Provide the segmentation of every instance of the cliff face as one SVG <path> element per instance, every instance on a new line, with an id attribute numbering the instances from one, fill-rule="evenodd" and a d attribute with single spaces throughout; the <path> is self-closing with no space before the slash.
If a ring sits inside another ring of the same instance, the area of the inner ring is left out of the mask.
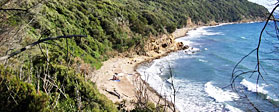
<path id="1" fill-rule="evenodd" d="M 0 12 L 0 57 L 11 53 L 16 50 L 40 39 L 66 35 L 86 35 L 86 38 L 70 38 L 44 42 L 21 54 L 16 57 L 4 61 L 5 66 L 0 66 L 1 80 L 5 80 L 0 87 L 0 91 L 8 94 L 1 94 L 0 97 L 5 98 L 9 97 L 9 92 L 14 91 L 24 93 L 17 97 L 17 104 L 11 99 L 5 99 L 10 104 L 0 103 L 4 105 L 2 109 L 11 109 L 10 106 L 17 106 L 13 109 L 20 109 L 25 106 L 34 108 L 38 105 L 42 105 L 42 107 L 37 107 L 35 111 L 42 109 L 57 111 L 61 110 L 76 111 L 79 109 L 87 110 L 106 111 L 116 111 L 115 106 L 103 96 L 99 94 L 93 83 L 87 81 L 88 72 L 80 72 L 83 71 L 89 71 L 94 68 L 99 69 L 102 65 L 102 61 L 121 53 L 129 51 L 133 53 L 149 55 L 155 55 L 163 51 L 180 49 L 184 46 L 180 43 L 174 43 L 174 38 L 185 34 L 177 32 L 171 35 L 177 28 L 190 27 L 197 25 L 212 24 L 220 22 L 233 22 L 247 19 L 264 18 L 267 11 L 264 7 L 251 3 L 246 0 L 172 0 L 110 0 L 44 0 L 40 1 L 34 0 L 2 0 L 0 3 L 1 9 L 13 9 Z M 25 100 L 29 100 L 29 104 L 21 105 L 18 102 L 24 103 Z M 5 86 L 14 87 L 11 91 Z M 146 53 L 146 51 L 152 51 L 153 53 Z M 80 70 L 81 66 L 85 70 Z"/>
<path id="2" fill-rule="evenodd" d="M 146 51 L 148 56 L 152 56 L 155 57 L 152 55 L 160 54 L 166 52 L 174 51 L 179 50 L 184 50 L 189 48 L 189 46 L 187 45 L 185 45 L 181 42 L 175 42 L 174 40 L 177 38 L 181 37 L 186 36 L 186 33 L 190 30 L 192 30 L 200 26 L 204 26 L 204 25 L 208 26 L 212 26 L 220 24 L 214 21 L 211 21 L 206 24 L 201 22 L 198 22 L 198 24 L 193 24 L 191 18 L 188 18 L 187 21 L 187 27 L 182 28 L 178 29 L 171 34 L 165 34 L 157 36 L 154 37 L 154 36 L 149 37 L 149 39 L 146 43 L 144 47 L 144 51 Z M 251 22 L 264 21 L 264 19 L 262 18 L 257 18 L 253 19 L 243 19 L 239 21 L 233 22 L 231 23 L 242 23 Z"/>
<path id="3" fill-rule="evenodd" d="M 163 54 L 167 52 L 172 52 L 177 50 L 181 50 L 189 48 L 189 46 L 187 45 L 183 45 L 183 43 L 181 42 L 176 42 L 174 41 L 176 37 L 176 36 L 164 34 L 165 35 L 163 35 L 156 37 L 151 37 L 147 42 L 147 44 L 145 44 L 144 50 L 147 51 L 146 54 L 147 52 L 146 56 L 157 57 L 153 55 L 160 54 L 164 53 Z M 181 29 L 183 30 L 178 32 L 180 33 L 185 32 L 182 36 L 186 36 L 185 35 L 188 30 L 195 28 L 193 27 L 188 27 L 185 29 Z"/>

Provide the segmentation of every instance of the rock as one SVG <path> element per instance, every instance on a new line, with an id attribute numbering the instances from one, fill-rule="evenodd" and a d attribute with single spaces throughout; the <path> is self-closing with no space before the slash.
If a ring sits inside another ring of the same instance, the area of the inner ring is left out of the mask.
<path id="1" fill-rule="evenodd" d="M 187 22 L 187 26 L 192 26 L 193 24 L 190 17 L 188 17 Z"/>
<path id="2" fill-rule="evenodd" d="M 168 47 L 168 44 L 164 43 L 165 44 L 162 44 L 163 49 L 164 48 Z"/>
<path id="3" fill-rule="evenodd" d="M 182 42 L 178 42 L 176 45 L 178 49 L 179 50 L 183 49 L 183 45 L 184 46 Z"/>
<path id="4" fill-rule="evenodd" d="M 182 49 L 185 50 L 190 48 L 188 47 L 190 46 L 186 45 L 185 46 L 184 45 Z"/>

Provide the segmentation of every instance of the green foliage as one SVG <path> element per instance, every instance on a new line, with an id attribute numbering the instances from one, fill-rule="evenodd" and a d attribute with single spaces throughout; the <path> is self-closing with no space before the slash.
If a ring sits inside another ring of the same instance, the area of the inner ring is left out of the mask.
<path id="1" fill-rule="evenodd" d="M 141 107 L 137 107 L 130 112 L 163 112 L 165 111 L 161 108 L 156 107 L 158 108 L 156 108 L 154 103 L 149 102 L 145 105 L 147 106 Z"/>
<path id="2" fill-rule="evenodd" d="M 34 22 L 31 26 L 35 29 L 40 29 L 39 33 L 32 32 L 37 36 L 48 37 L 64 35 L 79 34 L 88 35 L 88 38 L 84 39 L 76 39 L 70 43 L 76 57 L 83 55 L 81 58 L 87 62 L 98 68 L 101 66 L 101 62 L 108 58 L 107 53 L 108 52 L 115 50 L 119 52 L 124 52 L 137 46 L 142 40 L 150 35 L 158 35 L 164 33 L 173 33 L 176 29 L 187 25 L 186 22 L 189 17 L 196 23 L 200 22 L 207 23 L 211 21 L 226 22 L 239 21 L 243 19 L 251 19 L 259 17 L 264 17 L 263 13 L 267 12 L 267 10 L 260 6 L 249 2 L 245 0 L 178 0 L 173 1 L 165 0 L 153 1 L 155 0 L 107 0 L 103 1 L 81 0 L 62 1 L 60 0 L 50 0 L 41 7 L 40 15 L 37 15 Z M 141 39 L 137 39 L 139 35 Z M 57 49 L 52 50 L 56 51 Z"/>
<path id="3" fill-rule="evenodd" d="M 77 107 L 73 108 L 71 106 L 67 106 L 64 104 L 75 106 L 77 102 L 76 98 L 77 96 L 76 91 L 79 91 L 82 103 L 80 104 L 84 107 L 81 107 L 85 110 L 90 110 L 107 111 L 112 112 L 116 111 L 116 109 L 113 103 L 104 96 L 105 95 L 100 94 L 96 88 L 95 84 L 90 81 L 85 81 L 85 79 L 79 74 L 74 74 L 73 71 L 68 71 L 68 73 L 65 71 L 67 71 L 67 67 L 59 65 L 55 66 L 54 67 L 54 68 L 57 74 L 57 81 L 62 83 L 59 84 L 66 86 L 65 87 L 65 92 L 69 98 L 67 98 L 63 99 L 63 103 L 66 103 L 61 105 L 63 107 L 62 110 L 66 110 L 77 109 Z"/>
<path id="4" fill-rule="evenodd" d="M 1 103 L 0 111 L 35 111 L 33 112 L 42 111 L 76 111 L 80 110 L 87 111 L 97 111 L 104 112 L 102 111 L 116 112 L 117 110 L 113 103 L 109 100 L 103 95 L 99 93 L 95 84 L 90 81 L 85 79 L 83 75 L 75 73 L 73 69 L 68 69 L 68 67 L 63 65 L 53 63 L 48 66 L 44 63 L 45 57 L 35 57 L 33 63 L 26 62 L 22 72 L 20 74 L 19 72 L 9 68 L 6 69 L 4 66 L 0 65 L 0 99 L 1 97 L 0 105 Z M 48 89 L 46 89 L 45 82 L 44 80 L 49 81 Z M 35 67 L 32 69 L 28 69 L 28 67 Z M 49 75 L 44 79 L 42 78 L 46 75 Z M 80 104 L 80 107 L 78 108 L 77 104 Z M 76 100 L 80 97 L 80 101 Z M 47 74 L 43 71 L 47 71 Z M 38 80 L 38 76 L 41 77 Z"/>
<path id="5" fill-rule="evenodd" d="M 176 29 L 176 25 L 174 24 L 170 24 L 166 26 L 166 30 L 170 33 L 173 33 Z"/>
<path id="6" fill-rule="evenodd" d="M 37 93 L 34 86 L 32 84 L 25 82 L 21 80 L 13 74 L 17 74 L 11 69 L 5 69 L 1 64 L 0 66 L 0 99 L 1 97 L 0 106 L 0 111 L 8 112 L 13 111 L 20 111 L 24 112 L 29 111 L 35 112 L 40 111 L 45 111 L 49 110 L 45 107 L 47 107 L 49 103 L 48 99 L 50 98 L 44 93 Z"/>

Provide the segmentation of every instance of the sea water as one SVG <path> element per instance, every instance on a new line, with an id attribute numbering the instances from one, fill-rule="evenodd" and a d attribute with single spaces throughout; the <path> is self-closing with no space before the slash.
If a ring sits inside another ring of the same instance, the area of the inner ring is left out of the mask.
<path id="1" fill-rule="evenodd" d="M 154 89 L 164 97 L 171 101 L 174 101 L 173 90 L 171 83 L 173 80 L 176 91 L 175 104 L 178 109 L 183 112 L 228 111 L 238 112 L 245 111 L 255 111 L 249 102 L 249 101 L 253 102 L 256 107 L 262 111 L 279 111 L 278 106 L 279 97 L 277 96 L 279 92 L 278 85 L 279 87 L 279 67 L 278 61 L 279 57 L 276 50 L 279 40 L 274 37 L 274 27 L 272 24 L 268 25 L 267 29 L 264 33 L 261 46 L 260 53 L 262 71 L 264 79 L 260 79 L 257 84 L 257 74 L 248 74 L 240 76 L 235 82 L 236 88 L 239 92 L 239 94 L 232 90 L 230 85 L 234 66 L 241 60 L 241 58 L 257 47 L 259 38 L 260 32 L 264 25 L 264 21 L 257 23 L 229 24 L 224 24 L 212 27 L 201 27 L 188 32 L 187 36 L 177 39 L 177 41 L 193 47 L 185 51 L 179 51 L 172 53 L 165 57 L 153 61 L 149 63 L 142 64 L 137 70 L 141 75 L 142 79 L 149 83 Z M 257 64 L 256 53 L 252 53 L 249 57 L 242 62 L 236 69 L 245 71 L 254 70 Z M 170 73 L 172 73 L 174 77 L 170 78 Z M 246 95 L 250 99 L 243 98 Z"/>

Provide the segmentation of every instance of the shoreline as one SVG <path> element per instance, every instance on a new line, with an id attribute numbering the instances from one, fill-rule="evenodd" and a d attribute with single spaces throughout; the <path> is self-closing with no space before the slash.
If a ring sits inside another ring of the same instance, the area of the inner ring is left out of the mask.
<path id="1" fill-rule="evenodd" d="M 158 59 L 162 57 L 169 55 L 167 54 L 180 50 L 176 48 L 176 46 L 177 42 L 174 42 L 170 47 L 159 51 L 160 52 L 150 51 L 148 52 L 146 56 L 142 55 L 134 55 L 131 57 L 118 56 L 110 59 L 104 62 L 103 61 L 103 66 L 98 70 L 92 73 L 92 76 L 91 81 L 95 82 L 99 91 L 115 103 L 123 103 L 123 100 L 124 101 L 126 108 L 124 109 L 130 110 L 134 108 L 134 104 L 138 98 L 136 91 L 139 87 L 137 86 L 143 86 L 147 89 L 146 92 L 148 96 L 150 101 L 156 105 L 161 104 L 159 105 L 163 105 L 174 106 L 171 102 L 166 100 L 154 89 L 145 81 L 141 78 L 140 74 L 136 70 L 140 65 L 144 63 L 153 61 L 154 59 Z M 180 35 L 181 36 L 173 36 L 172 34 L 167 36 L 173 37 L 174 39 L 185 36 L 187 32 L 194 29 L 198 27 L 199 26 L 196 26 L 192 27 L 188 27 L 181 29 L 183 30 L 179 29 L 176 33 Z M 119 77 L 120 81 L 121 82 L 116 82 L 111 80 L 115 74 L 115 73 L 119 72 L 118 74 L 124 75 Z M 120 98 L 115 95 L 111 94 L 111 92 L 115 92 L 115 93 L 120 95 Z M 168 112 L 172 109 L 168 107 Z M 134 75 L 129 75 L 129 74 L 133 74 Z"/>
<path id="2" fill-rule="evenodd" d="M 138 87 L 139 85 L 142 86 L 148 90 L 145 90 L 151 102 L 157 105 L 160 104 L 166 104 L 169 106 L 173 106 L 172 102 L 169 101 L 164 99 L 162 95 L 161 95 L 154 89 L 143 79 L 142 79 L 140 74 L 136 71 L 138 67 L 144 63 L 147 63 L 160 58 L 166 56 L 170 53 L 177 51 L 182 49 L 173 48 L 171 49 L 165 49 L 165 51 L 161 51 L 159 52 L 154 54 L 154 51 L 148 51 L 150 55 L 145 56 L 141 55 L 133 55 L 132 58 L 128 57 L 118 56 L 110 59 L 104 62 L 104 65 L 98 70 L 93 73 L 99 78 L 92 78 L 91 81 L 96 82 L 97 88 L 98 86 L 99 91 L 115 103 L 123 103 L 124 100 L 125 109 L 130 110 L 134 108 L 134 105 L 137 100 L 139 96 L 137 96 L 137 90 L 142 87 Z M 230 23 L 222 23 L 211 25 L 195 25 L 188 27 L 178 29 L 172 34 L 170 35 L 174 38 L 174 42 L 173 45 L 176 46 L 177 42 L 175 42 L 175 39 L 187 36 L 187 32 L 188 32 L 197 28 L 207 26 L 216 26 L 224 24 L 229 24 L 246 23 L 248 22 L 232 22 Z M 109 79 L 113 78 L 111 77 L 117 72 L 123 73 L 123 76 L 120 77 L 120 82 L 115 82 Z M 115 93 L 120 95 L 120 97 L 118 97 L 108 92 L 115 92 Z M 168 107 L 167 111 L 171 111 L 171 107 Z M 248 21 L 251 22 L 261 22 L 259 21 Z M 129 75 L 129 74 L 133 74 L 134 75 Z"/>

